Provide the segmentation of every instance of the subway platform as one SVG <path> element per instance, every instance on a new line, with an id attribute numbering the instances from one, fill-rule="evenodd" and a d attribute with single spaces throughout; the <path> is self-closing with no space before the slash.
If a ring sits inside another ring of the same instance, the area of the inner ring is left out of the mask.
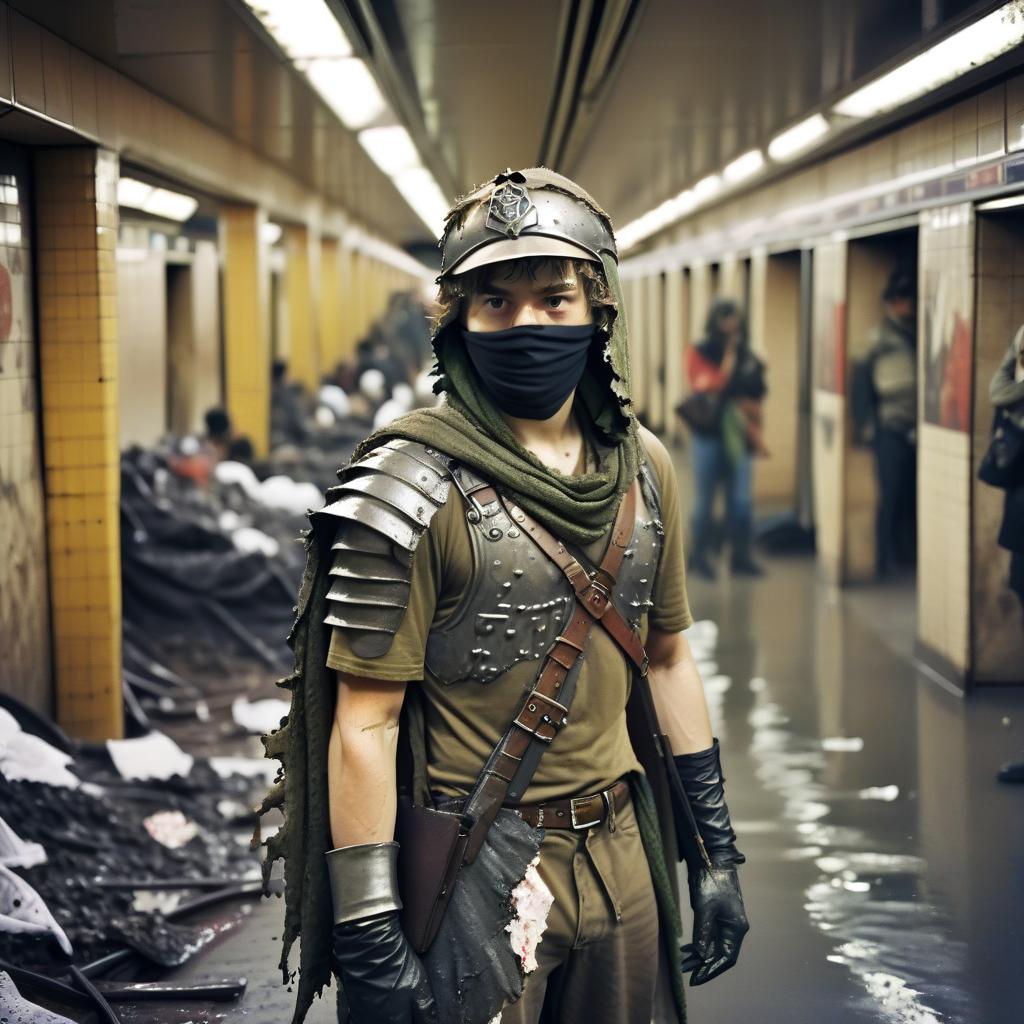
<path id="1" fill-rule="evenodd" d="M 996 783 L 997 765 L 1024 753 L 1024 693 L 976 692 L 969 702 L 946 690 L 910 659 L 913 584 L 840 592 L 818 581 L 812 558 L 764 558 L 764 579 L 691 583 L 691 599 L 698 621 L 690 635 L 699 654 L 716 734 L 722 739 L 733 820 L 747 863 L 740 871 L 752 927 L 737 967 L 704 987 L 688 990 L 693 1021 L 757 1021 L 761 1024 L 1018 1024 L 1024 999 L 1020 951 L 1024 936 L 1024 825 L 1021 790 Z M 168 982 L 246 975 L 249 987 L 243 1001 L 234 1006 L 121 1004 L 124 1022 L 285 1021 L 293 998 L 277 971 L 281 902 L 273 897 L 254 905 L 248 917 Z M 307 1018 L 319 1024 L 334 1020 L 332 992 Z"/>

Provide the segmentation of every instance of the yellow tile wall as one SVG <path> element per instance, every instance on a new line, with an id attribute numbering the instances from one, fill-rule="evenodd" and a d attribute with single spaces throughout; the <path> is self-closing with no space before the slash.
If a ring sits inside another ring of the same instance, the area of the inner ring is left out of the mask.
<path id="1" fill-rule="evenodd" d="M 225 402 L 237 434 L 249 436 L 257 455 L 266 455 L 269 445 L 270 361 L 268 322 L 267 275 L 260 238 L 263 216 L 258 208 L 242 204 L 224 204 L 220 211 L 223 251 L 223 295 Z"/>
<path id="2" fill-rule="evenodd" d="M 337 239 L 325 237 L 321 239 L 319 305 L 319 335 L 323 373 L 333 373 L 343 354 L 343 331 L 341 321 L 341 308 L 342 302 L 341 285 L 340 244 Z"/>
<path id="3" fill-rule="evenodd" d="M 118 736 L 122 733 L 120 552 L 119 548 L 118 343 L 115 267 L 118 161 L 114 153 L 89 147 L 40 149 L 35 156 L 35 188 L 37 217 L 39 326 L 46 504 L 57 720 L 69 734 L 94 741 Z"/>
<path id="4" fill-rule="evenodd" d="M 317 299 L 319 280 L 313 249 L 318 243 L 305 225 L 290 225 L 285 228 L 285 239 L 287 259 L 285 274 L 288 309 L 288 329 L 289 375 L 293 380 L 303 383 L 310 392 L 314 392 L 319 384 L 320 366 Z"/>
<path id="5" fill-rule="evenodd" d="M 667 431 L 674 440 L 680 440 L 682 435 L 682 422 L 674 411 L 684 395 L 684 368 L 683 363 L 686 338 L 684 327 L 687 315 L 684 272 L 679 268 L 667 272 L 664 277 L 662 321 L 664 326 L 665 352 L 664 413 Z"/>
<path id="6" fill-rule="evenodd" d="M 27 162 L 5 156 L 0 161 L 0 482 L 0 634 L 0 688 L 48 716 L 53 714 L 44 494 L 38 400 L 37 344 L 32 305 L 32 260 Z"/>

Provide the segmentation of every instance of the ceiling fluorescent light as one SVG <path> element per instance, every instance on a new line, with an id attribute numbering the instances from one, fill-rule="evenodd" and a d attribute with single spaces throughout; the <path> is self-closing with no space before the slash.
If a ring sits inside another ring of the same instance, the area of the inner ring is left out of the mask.
<path id="1" fill-rule="evenodd" d="M 394 186 L 437 239 L 443 234 L 445 219 L 450 205 L 432 175 L 424 167 L 408 168 L 393 177 Z"/>
<path id="2" fill-rule="evenodd" d="M 987 201 L 979 204 L 976 209 L 984 212 L 996 210 L 1018 208 L 1024 206 L 1024 195 L 1012 195 L 1014 196 L 1004 197 Z"/>
<path id="3" fill-rule="evenodd" d="M 1009 51 L 1024 41 L 1024 20 L 1019 13 L 1019 4 L 1014 0 L 938 43 L 889 72 L 868 83 L 834 105 L 834 113 L 854 118 L 865 118 L 884 113 L 926 94 Z"/>
<path id="4" fill-rule="evenodd" d="M 352 47 L 341 26 L 324 0 L 246 0 L 250 9 L 282 50 L 291 60 L 346 57 L 352 55 Z"/>
<path id="5" fill-rule="evenodd" d="M 140 210 L 144 208 L 145 203 L 149 198 L 154 190 L 153 186 L 128 177 L 121 177 L 118 182 L 117 194 L 119 206 Z"/>
<path id="6" fill-rule="evenodd" d="M 711 174 L 700 180 L 694 185 L 692 190 L 695 198 L 698 202 L 702 202 L 708 199 L 717 193 L 722 188 L 722 180 L 720 175 L 716 174 Z"/>
<path id="7" fill-rule="evenodd" d="M 387 175 L 393 176 L 403 171 L 420 166 L 420 157 L 415 145 L 407 130 L 398 125 L 365 129 L 358 134 L 359 143 L 377 166 Z"/>
<path id="8" fill-rule="evenodd" d="M 297 62 L 296 66 L 305 72 L 310 82 L 325 102 L 348 129 L 355 131 L 364 128 L 376 121 L 389 109 L 376 82 L 364 61 L 358 58 L 352 57 L 343 59 L 320 58 Z"/>
<path id="9" fill-rule="evenodd" d="M 198 201 L 193 197 L 161 188 L 155 188 L 142 206 L 142 210 L 155 216 L 180 222 L 184 222 L 190 218 L 198 206 Z"/>
<path id="10" fill-rule="evenodd" d="M 759 172 L 765 164 L 763 153 L 758 149 L 747 152 L 731 161 L 723 170 L 723 176 L 726 182 L 733 184 L 746 179 Z"/>
<path id="11" fill-rule="evenodd" d="M 272 247 L 278 243 L 282 235 L 283 230 L 280 224 L 273 222 L 266 222 L 261 226 L 260 235 L 263 242 L 267 245 Z"/>
<path id="12" fill-rule="evenodd" d="M 775 161 L 782 162 L 792 158 L 809 148 L 829 131 L 829 124 L 822 114 L 816 113 L 773 137 L 767 148 L 769 157 Z"/>

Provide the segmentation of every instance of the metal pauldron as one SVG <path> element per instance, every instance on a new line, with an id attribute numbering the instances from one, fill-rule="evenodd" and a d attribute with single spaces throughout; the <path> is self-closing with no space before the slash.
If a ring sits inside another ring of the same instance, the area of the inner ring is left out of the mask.
<path id="1" fill-rule="evenodd" d="M 434 515 L 446 502 L 451 482 L 446 455 L 416 442 L 394 438 L 344 470 L 340 485 L 331 489 L 327 506 L 318 514 L 333 517 L 338 522 L 333 543 L 326 624 L 346 630 L 353 653 L 366 659 L 386 655 L 408 606 L 413 552 Z"/>

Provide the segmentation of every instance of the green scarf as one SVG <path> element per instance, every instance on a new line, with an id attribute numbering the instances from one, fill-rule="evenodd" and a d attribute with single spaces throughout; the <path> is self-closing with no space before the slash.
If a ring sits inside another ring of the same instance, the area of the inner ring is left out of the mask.
<path id="1" fill-rule="evenodd" d="M 599 332 L 602 345 L 595 344 L 577 391 L 574 409 L 585 433 L 594 441 L 599 457 L 598 471 L 571 477 L 549 468 L 517 441 L 475 372 L 454 321 L 441 325 L 432 340 L 445 401 L 436 408 L 415 411 L 377 431 L 360 444 L 352 457 L 357 460 L 390 438 L 403 438 L 430 445 L 471 468 L 503 490 L 558 537 L 583 546 L 603 536 L 613 523 L 620 499 L 637 475 L 641 458 L 636 419 L 631 411 L 627 329 L 617 269 L 611 257 L 605 257 L 603 268 L 616 305 L 610 333 Z"/>

